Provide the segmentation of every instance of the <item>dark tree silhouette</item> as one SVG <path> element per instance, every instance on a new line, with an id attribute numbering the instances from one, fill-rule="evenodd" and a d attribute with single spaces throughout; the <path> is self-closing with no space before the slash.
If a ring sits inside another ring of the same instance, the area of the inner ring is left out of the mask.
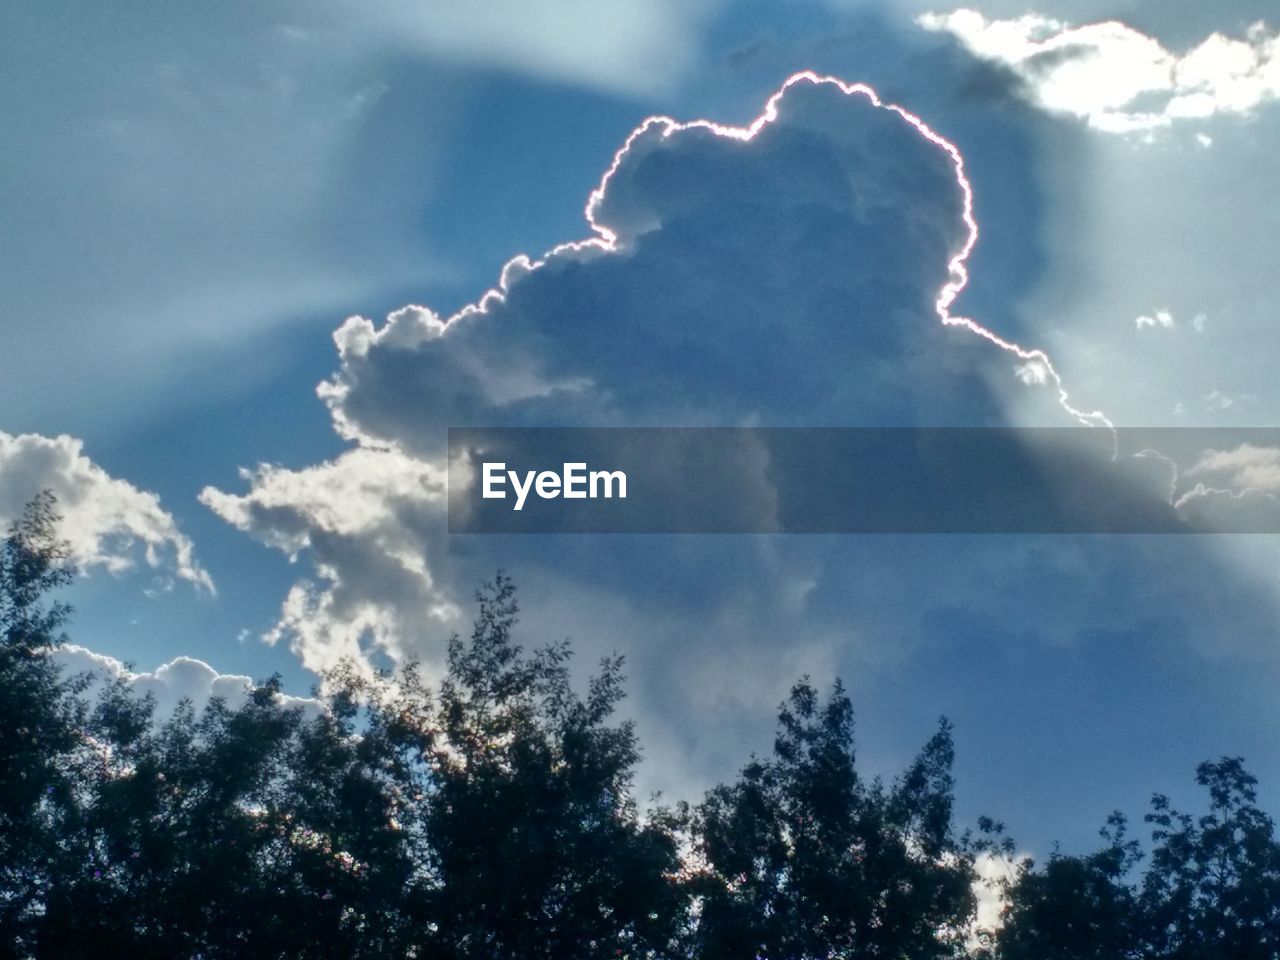
<path id="1" fill-rule="evenodd" d="M 1136 894 L 1124 879 L 1140 857 L 1136 841 L 1126 840 L 1126 821 L 1122 815 L 1114 813 L 1101 833 L 1106 843 L 1102 850 L 1088 856 L 1066 856 L 1055 850 L 1039 872 L 1029 860 L 1017 865 L 1014 875 L 1001 885 L 1007 900 L 1002 927 L 994 937 L 1001 960 L 1128 960 L 1142 956 L 1139 944 L 1141 934 Z"/>
<path id="2" fill-rule="evenodd" d="M 89 720 L 88 732 L 96 747 L 95 762 L 79 787 L 74 828 L 61 841 L 77 862 L 54 878 L 45 896 L 45 912 L 37 928 L 41 954 L 51 956 L 184 956 L 283 955 L 286 948 L 314 956 L 308 945 L 329 932 L 317 910 L 289 918 L 279 891 L 270 881 L 275 839 L 269 827 L 277 810 L 277 773 L 300 718 L 277 705 L 273 682 L 253 690 L 246 703 L 236 711 L 216 700 L 197 718 L 187 705 L 156 731 L 151 700 L 137 701 L 119 684 L 106 694 Z M 286 936 L 273 936 L 280 923 L 287 925 Z"/>
<path id="3" fill-rule="evenodd" d="M 1137 842 L 1125 840 L 1125 821 L 1119 814 L 1113 815 L 1103 833 L 1106 845 L 1089 856 L 1053 855 L 1039 871 L 1029 861 L 1020 864 L 1013 880 L 1005 885 L 1006 904 L 1002 928 L 994 932 L 992 955 L 1000 960 L 1250 960 L 1274 960 L 1280 956 L 1280 854 L 1271 817 L 1257 806 L 1256 779 L 1245 770 L 1241 759 L 1228 757 L 1199 766 L 1196 781 L 1209 792 L 1209 812 L 1198 817 L 1175 811 L 1167 797 L 1157 794 L 1145 819 L 1153 828 L 1144 872 L 1137 878 L 1137 866 L 1144 858 Z"/>
<path id="4" fill-rule="evenodd" d="M 657 807 L 642 815 L 630 792 L 638 748 L 632 726 L 611 719 L 622 693 L 621 660 L 607 661 L 582 698 L 571 688 L 566 645 L 524 654 L 511 636 L 518 615 L 513 585 L 502 577 L 479 595 L 477 620 L 469 640 L 451 640 L 444 680 L 430 690 L 413 664 L 394 676 L 367 676 L 349 664 L 330 676 L 322 708 L 309 717 L 282 702 L 276 679 L 258 685 L 235 710 L 216 697 L 199 716 L 186 704 L 159 723 L 152 700 L 136 698 L 122 679 L 108 687 L 91 711 L 79 699 L 84 683 L 64 680 L 48 655 L 69 610 L 41 598 L 70 577 L 65 550 L 54 538 L 53 500 L 42 497 L 11 531 L 0 558 L 3 738 L 0 916 L 4 950 L 16 956 L 267 957 L 645 958 L 682 955 L 690 915 L 679 846 L 685 816 Z"/>
<path id="5" fill-rule="evenodd" d="M 639 748 L 631 724 L 608 725 L 622 692 L 621 660 L 606 660 L 583 700 L 573 693 L 567 670 L 568 647 L 550 647 L 525 658 L 510 637 L 517 611 L 511 582 L 500 577 L 480 599 L 479 612 L 469 644 L 455 638 L 448 650 L 449 674 L 440 689 L 435 715 L 438 725 L 424 755 L 432 772 L 420 818 L 432 851 L 432 874 L 419 889 L 420 910 L 435 919 L 428 943 L 432 955 L 467 958 L 665 956 L 674 951 L 683 932 L 684 904 L 677 839 L 680 817 L 660 808 L 641 819 L 630 790 Z"/>
<path id="6" fill-rule="evenodd" d="M 952 733 L 945 721 L 906 773 L 893 786 L 863 782 L 854 768 L 852 707 L 839 683 L 824 704 L 807 680 L 796 686 L 779 714 L 780 726 L 772 757 L 750 763 L 735 784 L 714 789 L 698 812 L 698 842 L 707 866 L 698 939 L 702 956 L 804 960 L 808 958 L 935 958 L 961 955 L 974 907 L 972 855 L 952 834 Z"/>
<path id="7" fill-rule="evenodd" d="M 0 928 L 9 933 L 7 948 L 23 953 L 27 943 L 22 932 L 41 908 L 51 879 L 64 868 L 58 839 L 69 829 L 64 820 L 80 782 L 72 759 L 81 741 L 83 710 L 74 684 L 63 679 L 44 651 L 62 641 L 61 631 L 71 613 L 67 605 L 46 602 L 47 593 L 68 583 L 73 575 L 67 546 L 56 538 L 57 517 L 52 494 L 41 494 L 13 524 L 0 547 Z"/>
<path id="8" fill-rule="evenodd" d="M 1016 863 L 1002 884 L 1003 922 L 975 940 L 975 856 L 1014 850 L 998 825 L 982 819 L 980 842 L 954 834 L 951 733 L 945 720 L 908 769 L 891 784 L 865 780 L 855 768 L 852 707 L 839 682 L 826 700 L 804 679 L 782 705 L 774 749 L 696 807 L 639 806 L 632 792 L 639 747 L 632 725 L 615 719 L 623 691 L 622 660 L 607 659 L 581 696 L 571 684 L 567 644 L 525 653 L 515 640 L 518 611 L 513 583 L 501 576 L 479 593 L 472 634 L 452 639 L 438 679 L 412 663 L 393 675 L 341 665 L 306 712 L 282 696 L 277 678 L 254 686 L 236 706 L 215 697 L 198 715 L 187 702 L 166 718 L 120 678 L 86 703 L 87 679 L 63 677 L 49 653 L 61 643 L 70 609 L 49 597 L 73 576 L 51 496 L 33 502 L 0 543 L 0 957 L 439 958 L 446 960 L 659 960 L 924 960 L 968 955 L 986 960 L 1277 960 L 1280 956 L 1280 850 L 1251 776 L 1237 757 L 1201 765 L 1196 779 L 1209 792 L 1209 812 L 1195 818 L 1154 797 L 1148 848 L 1127 837 L 1124 817 L 1113 815 L 1097 853 Z"/>
<path id="9" fill-rule="evenodd" d="M 1256 779 L 1246 771 L 1241 758 L 1226 757 L 1199 765 L 1196 782 L 1210 792 L 1209 812 L 1197 818 L 1175 811 L 1166 797 L 1157 794 L 1146 820 L 1153 825 L 1151 863 L 1143 879 L 1140 897 L 1149 955 L 1174 960 L 1206 960 L 1227 957 L 1237 960 L 1271 960 L 1280 955 L 1280 848 L 1275 839 L 1273 819 L 1257 806 Z"/>

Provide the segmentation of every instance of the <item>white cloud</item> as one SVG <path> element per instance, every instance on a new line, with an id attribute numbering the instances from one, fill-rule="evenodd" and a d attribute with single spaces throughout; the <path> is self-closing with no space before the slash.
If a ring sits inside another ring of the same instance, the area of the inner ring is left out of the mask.
<path id="1" fill-rule="evenodd" d="M 1147 328 L 1172 329 L 1176 324 L 1172 314 L 1168 309 L 1161 309 L 1149 314 L 1140 315 L 1135 320 L 1135 327 L 1140 330 Z"/>
<path id="2" fill-rule="evenodd" d="M 1272 447 L 1261 447 L 1246 443 L 1227 451 L 1207 450 L 1195 464 L 1184 473 L 1189 477 L 1208 477 L 1227 484 L 1237 490 L 1250 489 L 1280 494 L 1280 449 Z"/>
<path id="3" fill-rule="evenodd" d="M 1243 443 L 1229 449 L 1210 449 L 1199 452 L 1189 467 L 1179 472 L 1173 460 L 1150 451 L 1144 451 L 1138 456 L 1154 456 L 1164 461 L 1172 470 L 1171 503 L 1184 521 L 1201 530 L 1225 533 L 1254 533 L 1280 531 L 1280 448 Z"/>
<path id="4" fill-rule="evenodd" d="M 426 306 L 406 306 L 381 322 L 353 317 L 336 334 L 339 368 L 320 392 L 351 452 L 305 470 L 262 467 L 245 474 L 245 493 L 205 490 L 202 501 L 238 529 L 308 564 L 314 572 L 292 586 L 270 639 L 287 641 L 313 671 L 345 655 L 438 658 L 462 598 L 498 565 L 513 574 L 526 602 L 521 638 L 531 644 L 571 637 L 580 653 L 626 653 L 646 743 L 661 745 L 660 780 L 713 777 L 737 761 L 744 738 L 768 736 L 767 703 L 796 669 L 849 675 L 874 695 L 884 671 L 906 666 L 931 638 L 948 651 L 959 610 L 997 643 L 1085 637 L 1165 611 L 1186 594 L 1184 566 L 1213 578 L 1181 547 L 1120 544 L 843 538 L 447 537 L 443 486 L 446 427 L 468 426 L 1001 423 L 998 393 L 1020 365 L 1028 393 L 1055 400 L 1054 373 L 1038 355 L 939 321 L 936 302 L 967 236 L 963 191 L 948 153 L 892 112 L 826 85 L 796 84 L 755 137 L 718 135 L 714 128 L 652 122 L 627 142 L 590 207 L 594 240 L 558 248 L 542 259 L 514 257 L 496 287 L 453 316 Z M 1153 588 L 1139 597 L 1106 589 L 1118 570 L 1141 561 Z"/>
<path id="5" fill-rule="evenodd" d="M 439 548 L 431 533 L 442 534 L 446 471 L 393 450 L 355 449 L 333 461 L 297 471 L 266 465 L 241 473 L 252 489 L 242 497 L 206 487 L 199 499 L 225 521 L 293 557 L 308 549 L 317 576 L 296 582 L 284 600 L 279 621 L 264 639 L 272 643 L 286 638 L 304 666 L 319 673 L 345 657 L 362 661 L 369 646 L 398 658 L 406 642 L 455 618 L 457 611 L 427 565 Z"/>
<path id="6" fill-rule="evenodd" d="M 352 316 L 334 334 L 340 369 L 318 389 L 340 434 L 356 446 L 333 461 L 302 470 L 262 467 L 244 473 L 246 494 L 206 489 L 200 499 L 226 521 L 291 557 L 306 557 L 314 573 L 292 585 L 268 641 L 287 641 L 309 669 L 322 670 L 344 657 L 432 657 L 457 616 L 459 601 L 499 564 L 527 583 L 541 575 L 578 583 L 580 570 L 617 571 L 622 548 L 576 541 L 570 546 L 445 536 L 445 428 L 472 425 L 613 425 L 982 423 L 999 419 L 996 384 L 1014 372 L 1067 423 L 1058 377 L 1043 352 L 1013 345 L 975 322 L 940 317 L 964 274 L 958 258 L 976 235 L 966 219 L 967 180 L 949 143 L 895 108 L 883 108 L 863 89 L 798 74 L 749 129 L 652 119 L 630 136 L 588 204 L 589 240 L 558 246 L 541 258 L 513 257 L 496 286 L 450 317 L 416 304 L 392 312 L 383 323 Z M 799 593 L 793 576 L 780 577 L 770 556 L 735 552 L 736 578 L 752 583 L 751 621 L 731 629 L 718 608 L 745 602 L 736 583 L 706 597 L 704 614 L 721 634 L 739 636 L 804 618 L 820 564 Z M 664 561 L 664 575 L 680 580 L 706 575 L 708 543 Z M 657 583 L 610 583 L 608 589 L 639 603 Z"/>
<path id="7" fill-rule="evenodd" d="M 332 461 L 298 471 L 265 466 L 244 473 L 248 493 L 203 490 L 200 500 L 224 520 L 291 557 L 306 555 L 314 573 L 292 585 L 268 641 L 285 640 L 311 670 L 323 670 L 342 658 L 431 656 L 458 614 L 458 601 L 497 565 L 510 566 L 517 551 L 508 545 L 500 562 L 483 543 L 445 540 L 445 427 L 480 423 L 683 424 L 752 422 L 876 422 L 913 419 L 939 395 L 937 419 L 995 402 L 977 385 L 983 376 L 1007 376 L 1013 359 L 1002 341 L 946 329 L 938 315 L 939 290 L 961 274 L 952 259 L 970 237 L 958 160 L 899 113 L 878 107 L 869 95 L 815 79 L 790 85 L 775 122 L 759 134 L 654 120 L 629 139 L 592 199 L 588 218 L 594 239 L 558 247 L 540 260 L 514 256 L 494 288 L 451 317 L 414 304 L 393 312 L 383 324 L 353 316 L 334 333 L 341 368 L 320 390 L 339 433 L 357 446 Z M 947 348 L 953 337 L 971 337 L 978 377 L 954 378 Z M 764 202 L 763 220 L 740 221 L 741 185 L 742 176 Z M 666 163 L 689 172 L 671 182 L 646 175 L 649 165 Z M 1052 385 L 1052 370 L 1028 353 L 1039 370 L 1039 385 Z M 711 390 L 703 361 L 723 369 Z M 559 558 L 550 553 L 535 564 L 555 568 Z"/>
<path id="8" fill-rule="evenodd" d="M 925 13 L 916 19 L 925 29 L 953 34 L 978 57 L 1009 67 L 1025 84 L 1033 100 L 1045 109 L 1078 116 L 1097 129 L 1121 133 L 1156 129 L 1181 119 L 1203 119 L 1221 114 L 1245 116 L 1280 97 L 1280 36 L 1260 22 L 1250 27 L 1242 39 L 1215 33 L 1182 55 L 1165 48 L 1159 41 L 1115 20 L 1078 26 L 1036 14 L 1009 19 L 989 19 L 971 8 L 945 14 Z"/>
<path id="9" fill-rule="evenodd" d="M 1179 322 L 1171 310 L 1164 308 L 1135 316 L 1134 323 L 1136 330 L 1170 330 L 1178 326 Z M 1194 332 L 1201 333 L 1205 331 L 1208 320 L 1207 313 L 1199 312 L 1192 316 L 1188 324 Z"/>
<path id="10" fill-rule="evenodd" d="M 134 672 L 116 658 L 73 644 L 66 644 L 53 651 L 52 656 L 69 674 L 86 673 L 93 675 L 88 693 L 91 697 L 107 681 L 123 677 L 138 696 L 153 695 L 156 705 L 156 720 L 164 721 L 182 700 L 189 700 L 198 714 L 214 696 L 221 698 L 233 709 L 242 705 L 254 683 L 248 676 L 219 673 L 204 661 L 189 656 L 179 656 L 148 672 Z M 279 701 L 286 706 L 296 705 L 313 710 L 320 708 L 317 700 L 280 694 Z"/>
<path id="11" fill-rule="evenodd" d="M 997 931 L 1003 924 L 1003 911 L 1007 903 L 1002 884 L 1016 879 L 1020 863 L 1027 859 L 1026 853 L 1009 856 L 984 853 L 976 857 L 974 864 L 975 879 L 973 890 L 977 901 L 975 918 L 971 930 L 970 947 L 978 947 L 981 943 L 978 933 Z"/>
<path id="12" fill-rule="evenodd" d="M 214 586 L 208 574 L 197 563 L 191 541 L 179 530 L 173 517 L 163 509 L 157 496 L 111 476 L 84 455 L 82 441 L 66 435 L 50 438 L 34 434 L 12 435 L 0 431 L 0 521 L 7 522 L 18 516 L 27 502 L 44 489 L 57 496 L 57 508 L 62 516 L 60 534 L 70 545 L 74 561 L 83 568 L 100 567 L 117 574 L 134 568 L 139 547 L 149 567 L 166 574 L 171 573 L 212 593 Z"/>

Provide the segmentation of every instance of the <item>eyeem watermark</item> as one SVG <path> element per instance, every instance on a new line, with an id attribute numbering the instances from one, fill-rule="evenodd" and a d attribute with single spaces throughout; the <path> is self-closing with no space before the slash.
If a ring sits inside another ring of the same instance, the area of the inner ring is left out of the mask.
<path id="1" fill-rule="evenodd" d="M 1280 428 L 786 428 L 617 428 L 475 427 L 449 430 L 448 530 L 457 534 L 691 534 L 714 533 L 767 534 L 1019 534 L 1280 533 Z"/>
<path id="2" fill-rule="evenodd" d="M 625 472 L 618 470 L 587 470 L 586 462 L 564 462 L 560 474 L 550 470 L 520 472 L 508 469 L 505 462 L 484 462 L 482 466 L 483 485 L 482 494 L 483 499 L 508 499 L 508 482 L 516 498 L 512 510 L 521 511 L 531 491 L 543 500 L 612 498 L 625 499 L 627 495 L 627 480 Z"/>

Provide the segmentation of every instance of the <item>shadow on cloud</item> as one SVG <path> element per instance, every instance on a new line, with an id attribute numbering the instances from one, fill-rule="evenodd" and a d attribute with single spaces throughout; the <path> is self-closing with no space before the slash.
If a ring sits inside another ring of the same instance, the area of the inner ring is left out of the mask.
<path id="1" fill-rule="evenodd" d="M 598 237 L 508 264 L 498 286 L 452 318 L 413 304 L 380 324 L 352 317 L 334 334 L 341 366 L 319 389 L 350 452 L 300 471 L 263 465 L 246 473 L 247 493 L 206 489 L 201 497 L 218 515 L 268 546 L 309 559 L 314 573 L 295 586 L 269 639 L 289 642 L 305 666 L 319 671 L 343 656 L 438 659 L 472 587 L 501 566 L 522 585 L 528 641 L 574 638 L 579 652 L 627 654 L 635 709 L 654 755 L 645 784 L 687 795 L 737 762 L 743 741 L 767 743 L 763 718 L 798 672 L 856 677 L 856 690 L 896 682 L 895 710 L 930 719 L 964 681 L 922 670 L 917 684 L 893 680 L 916 657 L 948 647 L 950 611 L 965 610 L 1000 628 L 965 641 L 965 657 L 991 668 L 968 687 L 974 699 L 1025 681 L 1037 650 L 1068 647 L 1100 663 L 1116 630 L 1152 638 L 1152 624 L 1177 624 L 1154 639 L 1185 658 L 1214 657 L 1271 673 L 1275 665 L 1257 656 L 1278 626 L 1270 591 L 1246 582 L 1199 538 L 944 537 L 578 536 L 451 538 L 445 534 L 446 428 L 462 426 L 990 426 L 1008 423 L 1010 394 L 1054 424 L 1072 425 L 1049 381 L 1019 374 L 1022 360 L 970 331 L 941 325 L 933 307 L 951 257 L 965 241 L 961 190 L 948 156 L 898 116 L 828 85 L 799 84 L 785 92 L 777 120 L 747 142 L 706 130 L 648 128 L 629 143 L 592 210 Z M 1234 727 L 1216 701 L 1190 701 L 1181 725 Z M 1033 737 L 1050 732 L 1028 702 L 1010 704 L 1004 721 Z M 1159 689 L 1139 689 L 1113 716 L 1137 716 Z M 961 775 L 994 777 L 980 756 Z M 1141 732 L 1135 738 L 1178 737 L 1177 729 Z"/>

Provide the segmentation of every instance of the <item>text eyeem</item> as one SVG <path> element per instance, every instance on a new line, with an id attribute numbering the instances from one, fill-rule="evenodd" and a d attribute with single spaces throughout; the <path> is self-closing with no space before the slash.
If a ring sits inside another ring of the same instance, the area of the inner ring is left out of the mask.
<path id="1" fill-rule="evenodd" d="M 588 471 L 585 462 L 564 462 L 560 473 L 551 470 L 518 472 L 514 470 L 506 470 L 506 462 L 484 462 L 482 466 L 482 498 L 487 499 L 506 499 L 508 481 L 515 494 L 514 511 L 521 511 L 531 491 L 541 499 L 554 499 L 562 497 L 566 499 L 627 498 L 627 482 L 625 473 L 620 470 L 604 470 Z"/>

